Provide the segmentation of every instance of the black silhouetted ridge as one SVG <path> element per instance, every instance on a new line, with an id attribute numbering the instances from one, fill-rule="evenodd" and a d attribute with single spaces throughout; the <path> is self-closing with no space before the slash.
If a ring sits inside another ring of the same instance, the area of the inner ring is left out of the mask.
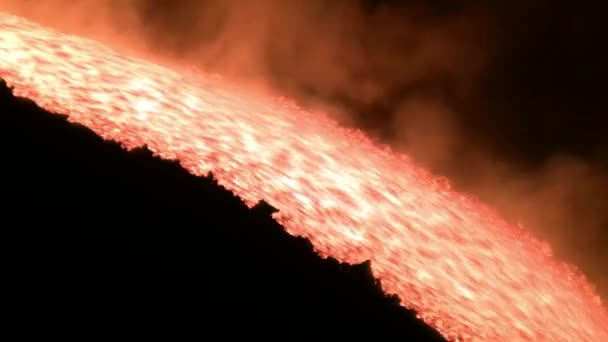
<path id="1" fill-rule="evenodd" d="M 29 100 L 15 98 L 3 82 L 0 89 L 2 140 L 2 228 L 8 261 L 2 278 L 9 286 L 4 302 L 14 324 L 36 329 L 47 323 L 58 329 L 70 330 L 77 326 L 90 326 L 101 331 L 112 330 L 119 326 L 145 326 L 148 332 L 174 323 L 205 336 L 213 332 L 244 332 L 250 337 L 256 335 L 243 327 L 255 322 L 260 336 L 290 337 L 278 331 L 289 330 L 294 337 L 301 332 L 320 334 L 330 331 L 345 334 L 389 335 L 405 340 L 442 340 L 436 332 L 415 318 L 415 314 L 400 307 L 396 298 L 385 296 L 371 275 L 368 264 L 350 266 L 318 257 L 307 240 L 290 236 L 269 215 L 276 209 L 262 203 L 250 210 L 234 195 L 217 184 L 213 177 L 193 177 L 175 162 L 160 160 L 144 147 L 128 152 L 115 143 L 104 141 L 87 128 L 66 122 L 66 116 L 45 112 Z"/>

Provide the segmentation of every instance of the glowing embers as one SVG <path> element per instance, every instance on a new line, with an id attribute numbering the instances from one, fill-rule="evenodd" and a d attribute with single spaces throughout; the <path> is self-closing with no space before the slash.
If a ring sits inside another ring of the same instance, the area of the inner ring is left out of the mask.
<path id="1" fill-rule="evenodd" d="M 85 124 L 103 137 L 120 141 L 127 149 L 145 144 L 163 158 L 178 159 L 192 174 L 203 175 L 211 170 L 222 184 L 252 205 L 263 199 L 280 210 L 274 217 L 292 234 L 308 237 L 321 255 L 331 255 L 345 262 L 358 263 L 369 259 L 386 292 L 398 294 L 404 306 L 417 310 L 422 318 L 452 340 L 512 341 L 608 341 L 608 315 L 586 280 L 551 256 L 545 244 L 537 241 L 517 227 L 510 226 L 488 208 L 452 191 L 446 182 L 413 165 L 406 156 L 396 154 L 373 143 L 359 132 L 341 129 L 324 115 L 303 111 L 285 101 L 244 92 L 213 77 L 187 77 L 169 69 L 140 60 L 123 56 L 93 41 L 57 33 L 11 15 L 0 15 L 0 76 L 15 88 L 16 94 L 29 97 L 48 110 L 69 114 L 70 120 Z"/>

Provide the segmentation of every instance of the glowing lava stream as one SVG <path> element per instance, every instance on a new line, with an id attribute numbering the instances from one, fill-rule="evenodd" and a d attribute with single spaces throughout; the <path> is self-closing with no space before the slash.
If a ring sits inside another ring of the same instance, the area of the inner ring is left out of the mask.
<path id="1" fill-rule="evenodd" d="M 120 141 L 127 149 L 145 144 L 162 158 L 177 159 L 193 174 L 202 175 L 212 171 L 221 184 L 233 191 L 251 206 L 263 198 L 281 211 L 274 216 L 291 234 L 308 237 L 319 254 L 350 263 L 371 260 L 374 275 L 381 280 L 385 292 L 399 294 L 404 306 L 418 311 L 421 317 L 450 340 L 477 341 L 608 341 L 608 314 L 588 282 L 575 270 L 553 258 L 548 247 L 504 220 L 483 205 L 450 189 L 449 184 L 417 167 L 407 158 L 374 143 L 360 133 L 343 129 L 323 115 L 311 113 L 274 98 L 250 94 L 203 75 L 185 76 L 167 68 L 138 59 L 125 57 L 96 42 L 55 32 L 14 16 L 0 14 L 0 76 L 15 88 L 16 95 L 30 98 L 46 109 L 70 115 L 69 119 L 87 126 L 104 138 Z"/>

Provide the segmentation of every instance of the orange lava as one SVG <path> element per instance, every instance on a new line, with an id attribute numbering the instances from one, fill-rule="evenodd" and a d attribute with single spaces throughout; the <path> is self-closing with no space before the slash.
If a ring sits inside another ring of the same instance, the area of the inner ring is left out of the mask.
<path id="1" fill-rule="evenodd" d="M 509 224 L 482 204 L 452 190 L 447 182 L 418 168 L 406 157 L 374 143 L 359 132 L 343 129 L 322 114 L 308 112 L 279 99 L 249 93 L 202 74 L 186 75 L 140 59 L 126 57 L 96 42 L 55 32 L 14 16 L 0 14 L 0 76 L 13 86 L 17 95 L 31 98 L 47 110 L 68 114 L 71 121 L 86 125 L 104 138 L 119 141 L 127 148 L 145 145 L 163 158 L 179 160 L 184 167 L 196 176 L 212 172 L 223 186 L 233 191 L 251 206 L 263 199 L 281 211 L 274 216 L 289 233 L 310 239 L 320 255 L 334 257 L 344 262 L 355 263 L 371 260 L 373 271 L 387 293 L 398 294 L 404 306 L 417 311 L 421 318 L 452 341 L 608 341 L 608 314 L 589 283 L 575 270 L 552 256 L 548 245 L 533 238 L 520 228 Z"/>

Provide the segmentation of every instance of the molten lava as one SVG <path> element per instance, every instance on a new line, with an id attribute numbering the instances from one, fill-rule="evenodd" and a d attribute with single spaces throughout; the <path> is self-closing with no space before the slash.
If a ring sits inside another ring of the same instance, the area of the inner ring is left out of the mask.
<path id="1" fill-rule="evenodd" d="M 119 141 L 128 149 L 145 144 L 160 157 L 179 160 L 182 166 L 195 175 L 213 173 L 222 185 L 233 191 L 251 206 L 263 199 L 281 211 L 274 216 L 289 233 L 309 238 L 321 256 L 332 256 L 347 263 L 358 263 L 369 259 L 374 273 L 387 293 L 398 294 L 404 306 L 417 311 L 421 318 L 449 339 L 457 341 L 608 341 L 608 314 L 591 286 L 577 271 L 553 258 L 548 246 L 508 223 L 483 205 L 452 190 L 447 182 L 418 168 L 406 157 L 374 143 L 357 131 L 343 129 L 323 115 L 308 112 L 276 98 L 254 95 L 202 74 L 188 75 L 138 59 L 126 57 L 96 42 L 55 32 L 14 16 L 0 14 L 0 76 L 13 86 L 17 95 L 31 98 L 47 110 L 69 114 L 70 121 L 86 125 L 104 138 Z"/>

